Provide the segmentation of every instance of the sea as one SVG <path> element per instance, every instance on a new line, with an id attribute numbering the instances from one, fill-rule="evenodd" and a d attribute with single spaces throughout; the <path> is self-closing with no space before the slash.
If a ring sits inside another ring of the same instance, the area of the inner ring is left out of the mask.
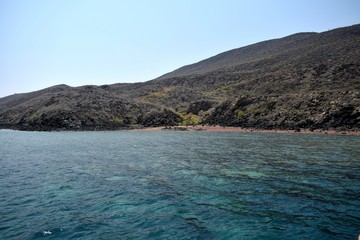
<path id="1" fill-rule="evenodd" d="M 346 135 L 262 133 L 171 132 L 121 131 L 85 132 L 32 132 L 0 130 L 0 239 L 295 239 L 357 239 L 360 232 L 360 136 Z"/>

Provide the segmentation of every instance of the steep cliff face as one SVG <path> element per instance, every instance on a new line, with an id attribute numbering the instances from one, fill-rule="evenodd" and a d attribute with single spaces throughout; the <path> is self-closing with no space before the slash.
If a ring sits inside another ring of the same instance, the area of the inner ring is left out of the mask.
<path id="1" fill-rule="evenodd" d="M 30 93 L 13 95 L 0 99 L 0 127 L 28 130 L 78 130 L 117 129 L 138 126 L 157 126 L 183 124 L 196 124 L 201 123 L 269 129 L 296 129 L 300 128 L 319 129 L 360 130 L 360 24 L 321 33 L 299 33 L 284 38 L 267 41 L 228 51 L 197 63 L 186 66 L 148 82 L 132 84 L 119 84 L 99 86 L 86 86 L 74 88 L 65 85 L 61 85 Z"/>

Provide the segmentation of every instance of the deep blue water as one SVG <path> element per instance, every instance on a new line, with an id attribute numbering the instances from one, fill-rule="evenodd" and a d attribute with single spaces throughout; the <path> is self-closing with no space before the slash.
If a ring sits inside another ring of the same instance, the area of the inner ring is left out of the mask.
<path id="1" fill-rule="evenodd" d="M 236 133 L 184 132 L 131 132 L 127 131 L 105 132 L 23 132 L 0 130 L 0 239 L 297 239 L 357 239 L 360 229 L 360 136 L 345 136 L 305 134 Z"/>

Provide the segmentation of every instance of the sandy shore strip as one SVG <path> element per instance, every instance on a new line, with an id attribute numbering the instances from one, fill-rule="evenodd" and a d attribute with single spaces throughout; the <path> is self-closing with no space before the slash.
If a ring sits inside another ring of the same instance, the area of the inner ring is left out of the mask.
<path id="1" fill-rule="evenodd" d="M 132 131 L 197 131 L 220 132 L 231 132 L 248 133 L 252 132 L 263 133 L 296 133 L 300 134 L 305 133 L 327 134 L 348 135 L 360 135 L 360 132 L 356 131 L 346 131 L 324 130 L 314 130 L 312 131 L 307 129 L 295 130 L 267 130 L 255 129 L 235 127 L 225 127 L 217 125 L 215 126 L 209 126 L 206 125 L 202 126 L 188 126 L 166 127 L 153 127 L 137 129 L 129 130 Z"/>

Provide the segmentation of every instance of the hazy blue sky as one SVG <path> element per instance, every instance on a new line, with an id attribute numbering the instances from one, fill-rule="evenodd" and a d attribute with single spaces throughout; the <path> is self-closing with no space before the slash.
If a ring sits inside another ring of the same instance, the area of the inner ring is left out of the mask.
<path id="1" fill-rule="evenodd" d="M 32 91 L 62 83 L 72 86 L 91 84 L 98 85 L 122 82 L 140 82 L 150 80 L 182 66 L 196 62 L 224 51 L 248 45 L 257 42 L 284 36 L 299 32 L 313 31 L 318 32 L 360 23 L 360 0 L 197 0 L 93 0 L 0 0 L 0 97 L 11 94 Z"/>

